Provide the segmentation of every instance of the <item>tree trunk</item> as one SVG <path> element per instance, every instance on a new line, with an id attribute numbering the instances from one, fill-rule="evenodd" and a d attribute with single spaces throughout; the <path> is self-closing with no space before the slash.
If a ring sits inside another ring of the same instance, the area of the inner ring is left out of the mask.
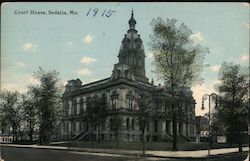
<path id="1" fill-rule="evenodd" d="M 144 134 L 145 129 L 145 127 L 142 131 L 142 145 L 143 155 L 145 155 L 145 147 L 144 136 L 145 132 Z"/>
<path id="2" fill-rule="evenodd" d="M 242 152 L 242 146 L 241 137 L 241 133 L 239 129 L 238 131 L 238 149 L 239 147 L 238 151 L 241 152 Z"/>
<path id="3" fill-rule="evenodd" d="M 101 128 L 99 124 L 98 129 L 98 143 L 100 143 L 101 142 L 100 129 Z"/>
<path id="4" fill-rule="evenodd" d="M 15 128 L 13 124 L 12 129 L 12 142 L 16 141 L 15 140 Z"/>
<path id="5" fill-rule="evenodd" d="M 173 115 L 172 119 L 173 125 L 173 136 L 172 149 L 173 151 L 177 151 L 177 129 L 176 125 L 177 127 L 176 118 L 176 113 L 177 112 L 173 111 Z"/>
<path id="6" fill-rule="evenodd" d="M 42 133 L 40 129 L 39 130 L 39 144 L 42 145 Z"/>
<path id="7" fill-rule="evenodd" d="M 116 137 L 116 147 L 118 150 L 119 145 L 119 141 L 118 132 L 117 130 L 115 135 Z"/>
<path id="8" fill-rule="evenodd" d="M 90 136 L 92 148 L 94 145 L 93 134 L 93 130 L 91 125 L 91 136 Z"/>
<path id="9" fill-rule="evenodd" d="M 32 123 L 32 119 L 30 116 L 29 123 L 29 139 L 32 144 L 33 141 L 33 128 Z"/>
<path id="10" fill-rule="evenodd" d="M 30 129 L 29 134 L 29 139 L 32 144 L 33 141 L 33 129 Z"/>
<path id="11" fill-rule="evenodd" d="M 33 141 L 33 127 L 31 121 L 30 124 L 29 135 L 29 139 L 32 144 Z"/>

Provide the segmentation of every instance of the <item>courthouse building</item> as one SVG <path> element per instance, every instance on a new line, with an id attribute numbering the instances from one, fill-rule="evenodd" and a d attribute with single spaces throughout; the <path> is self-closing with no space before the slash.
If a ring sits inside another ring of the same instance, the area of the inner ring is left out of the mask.
<path id="1" fill-rule="evenodd" d="M 114 133 L 110 127 L 113 115 L 120 116 L 123 121 L 123 127 L 119 134 L 119 139 L 122 141 L 139 141 L 140 139 L 141 132 L 137 123 L 137 116 L 138 106 L 136 101 L 137 91 L 144 91 L 154 96 L 159 98 L 163 96 L 164 87 L 160 85 L 154 85 L 153 81 L 150 82 L 146 75 L 145 66 L 145 54 L 142 39 L 135 28 L 136 22 L 132 13 L 129 22 L 129 28 L 122 41 L 118 56 L 119 61 L 114 66 L 111 77 L 87 84 L 82 84 L 81 79 L 70 80 L 66 86 L 66 89 L 62 97 L 63 99 L 63 112 L 64 110 L 60 131 L 60 139 L 65 140 L 76 139 L 83 140 L 87 140 L 90 133 L 90 126 L 85 117 L 86 110 L 87 106 L 86 101 L 88 97 L 99 96 L 105 97 L 107 103 L 107 107 L 109 111 L 105 121 L 100 130 L 102 140 L 109 141 L 113 141 L 115 138 Z M 171 141 L 173 133 L 172 122 L 172 117 L 170 103 L 167 102 L 154 105 L 158 112 L 159 113 L 152 117 L 147 126 L 145 134 L 147 141 Z M 178 108 L 179 110 L 177 120 L 177 134 L 179 138 L 186 141 L 195 140 L 196 132 L 195 111 L 194 113 L 195 103 L 191 91 L 188 87 L 183 93 Z M 94 136 L 97 136 L 97 130 L 99 129 L 94 128 Z M 114 57 L 118 54 L 114 53 Z"/>

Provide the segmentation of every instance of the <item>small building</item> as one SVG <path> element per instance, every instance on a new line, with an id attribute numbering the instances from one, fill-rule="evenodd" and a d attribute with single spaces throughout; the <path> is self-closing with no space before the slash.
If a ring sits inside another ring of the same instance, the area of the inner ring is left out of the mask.
<path id="1" fill-rule="evenodd" d="M 96 96 L 105 98 L 109 112 L 106 119 L 103 123 L 99 130 L 101 134 L 101 139 L 107 141 L 114 141 L 114 134 L 111 130 L 110 126 L 112 123 L 112 116 L 116 115 L 121 117 L 123 121 L 123 128 L 119 135 L 119 139 L 122 141 L 139 141 L 140 139 L 141 132 L 137 123 L 137 116 L 138 106 L 137 101 L 138 91 L 143 91 L 152 95 L 160 101 L 165 92 L 163 86 L 157 86 L 147 78 L 145 68 L 145 55 L 143 43 L 141 37 L 136 29 L 135 30 L 136 21 L 132 12 L 129 22 L 129 28 L 122 41 L 118 56 L 118 63 L 114 65 L 112 73 L 110 77 L 94 82 L 87 84 L 82 84 L 81 79 L 70 80 L 66 86 L 66 89 L 62 97 L 63 101 L 63 116 L 61 121 L 60 136 L 60 140 L 81 139 L 83 140 L 88 138 L 90 128 L 85 116 L 87 105 L 87 99 Z M 192 92 L 189 87 L 182 94 L 178 107 L 177 128 L 177 134 L 182 140 L 186 141 L 195 140 L 196 134 L 195 102 L 192 96 Z M 158 110 L 158 114 L 152 117 L 146 129 L 146 141 L 171 141 L 173 133 L 172 120 L 172 114 L 170 104 L 171 103 L 166 101 L 154 106 Z M 97 135 L 98 128 L 94 128 L 94 135 Z"/>
<path id="2" fill-rule="evenodd" d="M 209 133 L 209 122 L 207 118 L 203 116 L 198 116 L 196 117 L 197 123 L 197 133 L 198 141 L 201 142 L 206 142 L 208 141 Z"/>

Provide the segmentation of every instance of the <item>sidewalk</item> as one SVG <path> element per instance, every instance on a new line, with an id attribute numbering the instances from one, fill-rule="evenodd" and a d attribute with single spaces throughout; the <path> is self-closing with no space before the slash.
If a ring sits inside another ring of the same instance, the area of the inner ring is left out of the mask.
<path id="1" fill-rule="evenodd" d="M 1 144 L 1 146 L 17 147 L 24 148 L 33 148 L 48 149 L 61 150 L 80 151 L 84 152 L 101 153 L 113 154 L 126 155 L 138 156 L 142 154 L 142 151 L 130 150 L 126 150 L 106 149 L 99 149 L 85 148 L 67 147 L 57 146 L 29 145 L 8 144 Z M 189 151 L 148 151 L 147 149 L 146 154 L 148 156 L 156 157 L 181 158 L 189 158 L 187 157 L 196 158 L 207 157 L 208 152 L 207 150 Z M 216 155 L 229 153 L 238 152 L 238 148 L 226 148 L 222 149 L 215 149 L 211 150 L 211 155 Z M 248 147 L 244 147 L 243 150 L 244 151 L 248 151 L 249 149 Z"/>

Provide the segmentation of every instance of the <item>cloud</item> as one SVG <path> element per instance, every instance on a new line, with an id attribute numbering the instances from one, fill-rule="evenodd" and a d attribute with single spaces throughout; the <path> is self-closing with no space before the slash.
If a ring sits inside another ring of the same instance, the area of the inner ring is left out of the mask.
<path id="1" fill-rule="evenodd" d="M 67 48 L 68 47 L 72 47 L 73 46 L 73 42 L 70 41 L 66 43 Z"/>
<path id="2" fill-rule="evenodd" d="M 212 71 L 214 72 L 218 72 L 221 66 L 219 65 L 213 65 L 211 68 Z"/>
<path id="3" fill-rule="evenodd" d="M 35 52 L 37 48 L 37 45 L 35 45 L 30 42 L 26 43 L 23 45 L 24 52 L 25 51 L 31 51 Z"/>
<path id="4" fill-rule="evenodd" d="M 246 28 L 249 29 L 250 29 L 250 24 L 248 24 L 250 23 L 246 24 Z"/>
<path id="5" fill-rule="evenodd" d="M 146 52 L 146 57 L 149 58 L 154 58 L 154 57 L 153 53 L 149 52 L 147 54 Z"/>
<path id="6" fill-rule="evenodd" d="M 17 91 L 21 93 L 25 93 L 29 90 L 27 88 L 23 88 L 18 85 L 19 84 L 11 83 L 5 83 L 7 84 L 3 84 L 1 88 L 1 90 L 2 90 Z"/>
<path id="7" fill-rule="evenodd" d="M 196 32 L 198 33 L 195 33 L 191 35 L 190 34 L 190 39 L 191 39 L 196 42 L 200 42 L 204 40 L 203 34 L 200 32 Z"/>
<path id="8" fill-rule="evenodd" d="M 249 61 L 249 55 L 241 55 L 240 60 L 243 61 Z"/>
<path id="9" fill-rule="evenodd" d="M 246 2 L 242 3 L 242 5 L 246 7 L 250 7 L 250 4 Z"/>
<path id="10" fill-rule="evenodd" d="M 92 63 L 96 61 L 96 59 L 89 57 L 82 57 L 80 61 L 80 63 L 84 64 L 88 64 Z"/>
<path id="11" fill-rule="evenodd" d="M 83 38 L 84 43 L 87 43 L 88 44 L 92 42 L 93 37 L 89 34 L 87 35 Z"/>
<path id="12" fill-rule="evenodd" d="M 41 82 L 32 76 L 29 76 L 27 80 L 28 83 L 32 85 L 39 85 L 40 83 Z"/>
<path id="13" fill-rule="evenodd" d="M 27 66 L 28 65 L 22 62 L 17 62 L 16 64 L 17 66 L 22 68 Z"/>
<path id="14" fill-rule="evenodd" d="M 78 69 L 77 74 L 82 76 L 86 75 L 90 75 L 92 72 L 88 69 L 84 68 L 84 69 L 79 70 Z"/>

